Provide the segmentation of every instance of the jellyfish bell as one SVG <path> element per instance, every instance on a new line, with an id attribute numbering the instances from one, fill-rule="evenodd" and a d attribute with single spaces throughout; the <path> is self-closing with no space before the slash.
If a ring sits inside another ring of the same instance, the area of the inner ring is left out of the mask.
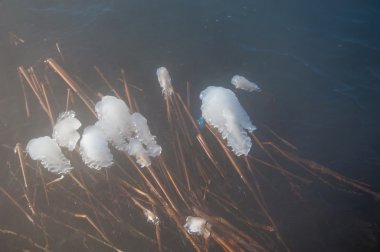
<path id="1" fill-rule="evenodd" d="M 158 216 L 151 211 L 147 209 L 144 209 L 144 214 L 147 219 L 147 222 L 152 223 L 154 225 L 158 225 L 160 222 L 160 220 Z"/>
<path id="2" fill-rule="evenodd" d="M 165 99 L 166 99 L 173 94 L 173 88 L 170 75 L 169 74 L 168 70 L 164 67 L 161 67 L 157 69 L 157 77 L 160 85 L 162 89 L 162 93 L 164 94 Z"/>
<path id="3" fill-rule="evenodd" d="M 222 115 L 225 119 L 225 123 L 226 131 L 224 131 L 224 138 L 227 139 L 227 145 L 231 147 L 235 151 L 236 155 L 247 155 L 252 145 L 252 143 L 250 139 L 251 138 L 247 136 L 247 133 L 243 128 L 239 126 L 239 123 L 233 113 L 229 110 L 223 110 Z"/>
<path id="4" fill-rule="evenodd" d="M 201 235 L 206 239 L 210 236 L 211 230 L 211 224 L 209 223 L 204 219 L 200 217 L 197 217 L 189 216 L 186 218 L 186 222 L 184 226 L 184 227 L 188 233 L 197 235 L 201 236 Z"/>
<path id="5" fill-rule="evenodd" d="M 108 143 L 106 137 L 101 129 L 96 126 L 87 126 L 84 130 L 80 144 L 80 153 L 85 164 L 91 168 L 98 170 L 104 168 L 109 167 L 113 165 L 113 156 L 108 146 Z"/>
<path id="6" fill-rule="evenodd" d="M 58 117 L 57 122 L 53 129 L 53 138 L 55 139 L 59 146 L 67 148 L 70 151 L 74 150 L 75 147 L 77 143 L 80 138 L 80 134 L 76 131 L 81 127 L 81 125 L 80 121 L 76 118 L 75 117 L 75 112 L 73 111 L 68 111 L 61 113 Z"/>
<path id="7" fill-rule="evenodd" d="M 146 118 L 142 115 L 140 113 L 136 112 L 131 115 L 131 119 L 133 124 L 135 128 L 135 137 L 142 143 L 146 146 L 146 150 L 148 155 L 152 157 L 155 157 L 160 155 L 162 151 L 162 149 L 160 145 L 158 145 L 155 139 L 155 136 L 152 135 L 148 126 Z"/>
<path id="8" fill-rule="evenodd" d="M 261 88 L 256 84 L 250 81 L 244 77 L 239 75 L 234 75 L 231 80 L 231 84 L 235 86 L 236 89 L 240 89 L 245 90 L 249 92 L 255 91 L 260 92 L 261 90 Z"/>
<path id="9" fill-rule="evenodd" d="M 56 141 L 54 141 L 50 136 L 45 136 L 43 137 L 35 138 L 30 140 L 26 146 L 26 150 L 30 157 L 34 160 L 39 160 L 45 169 L 51 172 L 58 174 L 66 174 L 72 170 L 73 168 L 70 163 L 70 162 L 63 154 L 61 150 Z"/>
<path id="10" fill-rule="evenodd" d="M 136 139 L 131 139 L 128 144 L 128 154 L 135 157 L 136 158 L 136 162 L 140 165 L 141 168 L 145 167 L 149 167 L 151 165 L 151 161 L 147 152 L 143 146 L 141 142 Z"/>
<path id="11" fill-rule="evenodd" d="M 252 123 L 248 115 L 239 102 L 235 94 L 231 90 L 220 87 L 210 86 L 201 92 L 200 97 L 202 101 L 201 109 L 203 118 L 205 119 L 208 124 L 216 128 L 221 134 L 223 139 L 227 140 L 227 145 L 231 147 L 233 152 L 238 156 L 243 155 L 247 156 L 252 145 L 251 140 L 246 131 L 253 132 L 256 128 Z"/>
<path id="12" fill-rule="evenodd" d="M 116 149 L 124 151 L 126 150 L 126 138 L 130 137 L 133 133 L 133 126 L 131 121 L 129 109 L 125 102 L 122 100 L 113 96 L 105 96 L 95 105 L 95 109 L 98 119 L 97 126 L 102 129 L 104 133 L 107 138 Z"/>

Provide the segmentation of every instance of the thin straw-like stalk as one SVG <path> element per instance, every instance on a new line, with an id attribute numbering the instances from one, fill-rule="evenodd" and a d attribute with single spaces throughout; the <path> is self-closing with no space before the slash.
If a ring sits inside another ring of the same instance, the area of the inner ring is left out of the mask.
<path id="1" fill-rule="evenodd" d="M 46 103 L 45 103 L 47 107 L 48 113 L 49 118 L 51 123 L 51 126 L 54 127 L 55 123 L 53 115 L 50 104 L 49 100 L 46 93 L 45 85 L 43 83 L 39 83 L 41 84 L 42 92 L 44 98 Z"/>
<path id="2" fill-rule="evenodd" d="M 121 71 L 121 75 L 124 86 L 124 89 L 126 94 L 129 107 L 132 110 L 130 111 L 134 111 L 134 109 L 132 99 L 129 88 L 128 84 L 126 80 L 125 73 L 124 69 L 119 70 Z"/>
<path id="3" fill-rule="evenodd" d="M 62 60 L 63 61 L 64 61 L 64 57 L 61 51 L 60 47 L 58 43 L 54 44 L 56 45 L 56 48 Z"/>
<path id="4" fill-rule="evenodd" d="M 62 67 L 55 62 L 54 59 L 50 58 L 46 60 L 47 64 L 61 77 L 66 83 L 81 99 L 91 112 L 95 115 L 96 115 L 93 106 L 94 108 L 94 103 L 87 96 L 82 90 L 78 84 L 64 71 Z"/>
<path id="5" fill-rule="evenodd" d="M 32 217 L 27 213 L 13 197 L 4 189 L 0 186 L 0 191 L 15 205 L 25 216 L 31 223 L 35 225 L 36 224 Z"/>
<path id="6" fill-rule="evenodd" d="M 34 93 L 40 104 L 43 110 L 48 114 L 48 110 L 44 102 L 44 100 L 41 95 L 39 91 L 33 83 L 31 79 L 25 69 L 21 66 L 20 67 L 19 65 L 18 70 L 21 75 L 26 81 L 27 83 Z"/>
<path id="7" fill-rule="evenodd" d="M 11 235 L 19 238 L 27 242 L 33 246 L 34 247 L 41 250 L 46 252 L 50 252 L 51 251 L 46 245 L 44 246 L 40 244 L 39 244 L 29 237 L 28 237 L 25 235 L 17 233 L 14 231 L 6 229 L 0 229 L 0 233 L 7 235 Z M 23 250 L 26 251 L 28 250 Z"/>
<path id="8" fill-rule="evenodd" d="M 175 190 L 179 196 L 182 200 L 185 205 L 186 205 L 189 210 L 190 208 L 190 207 L 185 199 L 173 177 L 169 169 L 164 161 L 160 156 L 159 159 L 159 160 L 163 170 L 164 170 L 168 177 L 170 182 L 172 183 L 175 189 Z"/>
<path id="9" fill-rule="evenodd" d="M 22 82 L 21 83 L 22 89 L 24 101 L 26 114 L 28 119 L 29 117 L 30 119 L 30 113 L 29 104 L 26 92 L 24 83 Z M 22 78 L 20 79 L 22 80 Z"/>
<path id="10" fill-rule="evenodd" d="M 94 70 L 95 69 L 97 73 L 103 81 L 107 86 L 115 95 L 117 97 L 120 99 L 121 99 L 120 95 L 118 93 L 113 87 L 110 82 L 109 82 L 101 71 L 97 66 L 94 66 Z"/>

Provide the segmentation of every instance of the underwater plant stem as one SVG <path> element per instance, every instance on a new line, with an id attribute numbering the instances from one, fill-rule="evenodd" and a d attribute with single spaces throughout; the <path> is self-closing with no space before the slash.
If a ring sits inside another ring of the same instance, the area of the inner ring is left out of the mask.
<path id="1" fill-rule="evenodd" d="M 123 68 L 120 69 L 122 80 L 124 85 L 124 89 L 127 97 L 128 105 L 131 110 L 131 111 L 135 111 L 134 110 L 132 99 L 129 88 L 127 81 L 126 82 L 125 72 Z"/>
<path id="2" fill-rule="evenodd" d="M 118 93 L 113 87 L 111 84 L 106 78 L 100 69 L 96 66 L 94 66 L 94 70 L 95 69 L 97 73 L 104 82 L 106 85 L 115 95 L 117 97 L 120 99 L 121 99 L 120 95 Z"/>
<path id="3" fill-rule="evenodd" d="M 88 98 L 79 86 L 64 70 L 64 69 L 51 58 L 50 58 L 46 60 L 46 61 L 51 68 L 63 79 L 66 83 L 81 99 L 91 112 L 95 115 L 94 106 L 93 102 Z"/>
<path id="4" fill-rule="evenodd" d="M 18 71 L 25 80 L 29 86 L 32 90 L 39 102 L 43 110 L 47 113 L 48 113 L 48 110 L 41 96 L 39 91 L 36 86 L 35 86 L 30 78 L 27 73 L 23 66 L 19 66 L 18 69 Z"/>
<path id="5" fill-rule="evenodd" d="M 31 223 L 35 225 L 36 224 L 33 219 L 20 205 L 7 191 L 0 186 L 0 191 L 15 205 L 25 216 Z"/>
<path id="6" fill-rule="evenodd" d="M 33 240 L 29 237 L 26 236 L 22 234 L 17 233 L 14 231 L 6 229 L 0 229 L 0 233 L 7 235 L 10 235 L 15 236 L 27 242 L 36 248 L 40 249 L 41 250 L 46 252 L 50 252 L 51 250 L 46 247 L 39 244 Z M 23 250 L 26 251 L 28 250 Z"/>
<path id="7" fill-rule="evenodd" d="M 25 88 L 24 82 L 22 80 L 21 83 L 22 89 L 24 101 L 26 114 L 27 118 L 30 118 L 30 111 L 29 104 Z"/>
<path id="8" fill-rule="evenodd" d="M 165 162 L 164 161 L 160 155 L 159 157 L 159 161 L 162 167 L 162 168 L 168 177 L 170 182 L 172 183 L 177 193 L 181 199 L 188 209 L 190 209 L 190 206 L 189 206 L 177 184 L 173 178 L 172 174 L 171 174 L 169 169 Z"/>
<path id="9" fill-rule="evenodd" d="M 54 118 L 52 112 L 52 111 L 49 100 L 47 96 L 47 95 L 44 83 L 41 83 L 42 93 L 45 100 L 48 113 L 48 116 L 50 120 L 52 128 L 54 127 L 55 123 Z"/>

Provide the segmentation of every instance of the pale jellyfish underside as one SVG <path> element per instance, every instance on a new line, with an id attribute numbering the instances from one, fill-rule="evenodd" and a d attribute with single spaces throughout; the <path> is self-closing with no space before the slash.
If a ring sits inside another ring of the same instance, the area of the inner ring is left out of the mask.
<path id="1" fill-rule="evenodd" d="M 113 156 L 108 146 L 108 143 L 103 131 L 96 126 L 87 126 L 84 130 L 80 144 L 80 152 L 83 160 L 85 164 L 91 168 L 98 170 L 104 168 L 109 167 L 113 165 Z"/>
<path id="2" fill-rule="evenodd" d="M 101 101 L 96 104 L 95 109 L 97 114 L 98 120 L 95 125 L 99 127 L 104 133 L 109 142 L 117 149 L 121 151 L 128 151 L 128 153 L 136 158 L 138 164 L 142 167 L 146 167 L 151 165 L 150 157 L 154 157 L 160 155 L 162 150 L 160 146 L 156 143 L 155 138 L 150 132 L 146 119 L 139 113 L 130 114 L 128 106 L 126 105 L 124 101 L 113 96 L 104 96 Z"/>
<path id="3" fill-rule="evenodd" d="M 206 221 L 205 219 L 199 217 L 195 217 L 189 216 L 186 218 L 186 222 L 184 226 L 184 227 L 188 233 L 197 235 L 201 235 L 206 239 L 210 236 L 211 228 L 211 224 Z"/>
<path id="4" fill-rule="evenodd" d="M 252 145 L 251 140 L 246 131 L 253 132 L 256 128 L 251 122 L 249 117 L 245 110 L 242 107 L 234 93 L 231 90 L 221 87 L 210 86 L 201 92 L 200 97 L 202 101 L 201 109 L 202 115 L 205 119 L 207 123 L 218 129 L 223 138 L 227 140 L 227 145 L 231 147 L 233 152 L 238 156 L 243 155 L 247 156 Z"/>
<path id="5" fill-rule="evenodd" d="M 128 106 L 126 105 L 124 101 L 113 96 L 105 96 L 96 104 L 95 109 L 98 119 L 96 125 L 102 129 L 104 133 L 107 138 L 116 149 L 123 151 L 127 150 L 126 142 L 126 138 L 130 137 L 133 132 L 133 125 L 131 121 L 129 110 Z"/>
<path id="6" fill-rule="evenodd" d="M 43 166 L 45 168 L 51 172 L 58 174 L 65 174 L 69 172 L 73 168 L 70 163 L 70 162 L 63 154 L 59 146 L 53 139 L 48 136 L 43 136 L 45 137 L 35 138 L 30 140 L 26 146 L 26 150 L 31 158 L 31 159 L 35 160 L 39 160 Z"/>
<path id="7" fill-rule="evenodd" d="M 157 75 L 158 81 L 162 89 L 162 93 L 164 94 L 165 99 L 166 99 L 173 94 L 173 88 L 171 78 L 168 71 L 165 67 L 161 67 L 157 69 Z"/>
<path id="8" fill-rule="evenodd" d="M 235 86 L 235 88 L 245 90 L 250 92 L 255 91 L 261 92 L 259 91 L 261 91 L 260 87 L 256 84 L 248 80 L 244 77 L 242 76 L 236 75 L 234 76 L 233 76 L 231 80 L 231 84 Z"/>
<path id="9" fill-rule="evenodd" d="M 80 134 L 76 131 L 81 127 L 81 124 L 79 120 L 75 118 L 75 112 L 73 111 L 68 111 L 60 114 L 57 120 L 57 122 L 53 129 L 53 138 L 55 139 L 59 146 L 64 147 L 65 147 L 70 151 L 74 150 L 75 147 L 77 143 L 80 138 Z"/>

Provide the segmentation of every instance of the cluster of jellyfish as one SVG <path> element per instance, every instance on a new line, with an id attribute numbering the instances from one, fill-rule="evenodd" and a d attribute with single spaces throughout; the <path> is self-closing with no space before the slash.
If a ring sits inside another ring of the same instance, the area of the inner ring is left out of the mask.
<path id="1" fill-rule="evenodd" d="M 131 114 L 127 105 L 123 100 L 113 96 L 103 96 L 100 101 L 96 103 L 95 108 L 96 115 L 98 120 L 92 125 L 85 127 L 81 137 L 78 130 L 83 124 L 77 119 L 74 111 L 67 111 L 60 114 L 53 129 L 52 137 L 47 136 L 31 139 L 25 148 L 31 159 L 40 161 L 43 167 L 49 171 L 63 176 L 73 169 L 69 159 L 64 155 L 60 147 L 65 148 L 69 151 L 74 151 L 79 140 L 79 152 L 84 163 L 90 168 L 98 170 L 112 166 L 114 162 L 109 143 L 117 150 L 128 154 L 134 157 L 141 168 L 151 166 L 151 158 L 161 155 L 162 147 L 155 141 L 156 137 L 151 134 L 146 118 L 141 114 L 137 112 Z M 223 87 L 209 86 L 201 92 L 200 97 L 202 103 L 201 108 L 202 116 L 207 123 L 217 129 L 227 144 L 237 156 L 248 155 L 252 145 L 251 139 L 246 132 L 252 133 L 256 128 L 252 123 L 248 115 L 239 102 L 234 92 Z M 201 217 L 188 216 L 184 226 L 188 233 L 192 234 L 201 235 L 206 238 L 210 235 L 211 224 Z M 169 99 L 173 92 L 173 88 L 168 70 L 164 67 L 159 67 L 157 71 L 157 77 L 165 99 Z M 235 75 L 230 82 L 235 88 L 250 91 L 262 91 L 256 84 L 239 75 Z M 146 214 L 148 221 L 155 224 L 159 222 L 158 218 Z"/>

